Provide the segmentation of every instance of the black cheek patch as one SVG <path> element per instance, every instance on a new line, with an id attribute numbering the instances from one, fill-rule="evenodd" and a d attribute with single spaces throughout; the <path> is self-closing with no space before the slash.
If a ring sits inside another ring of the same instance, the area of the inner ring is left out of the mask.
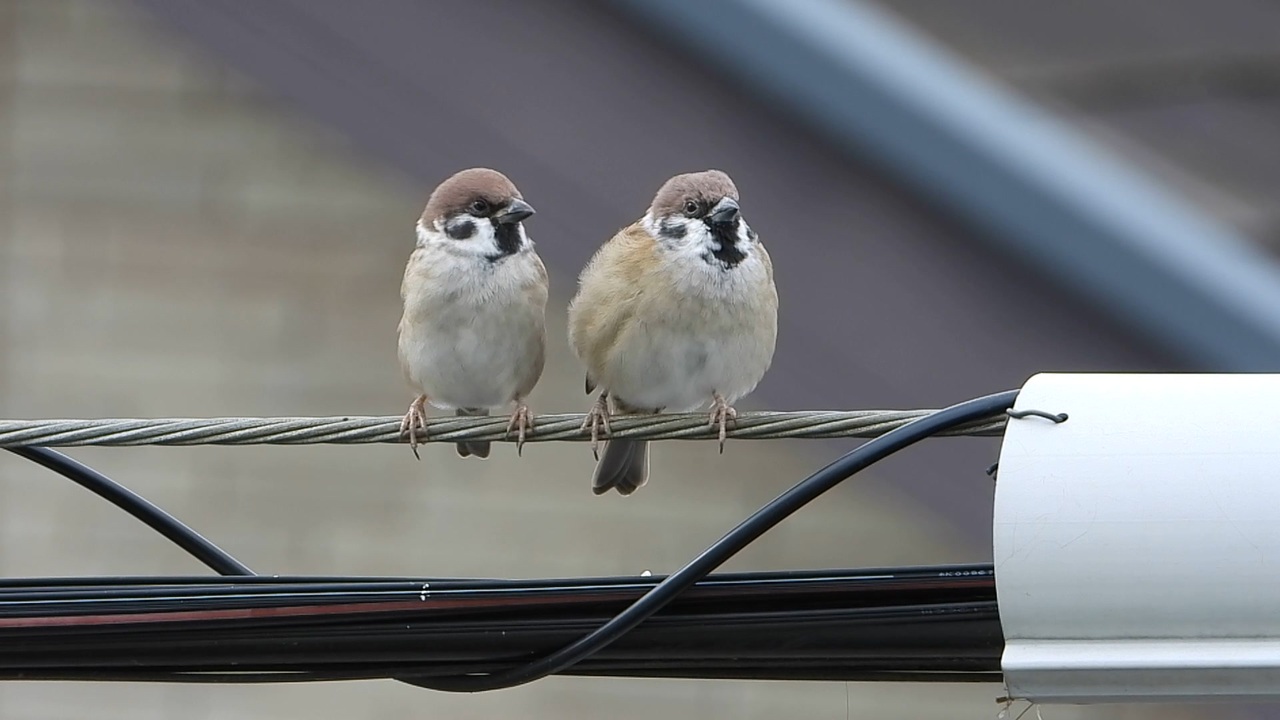
<path id="1" fill-rule="evenodd" d="M 659 229 L 661 234 L 665 237 L 678 240 L 683 238 L 686 234 L 686 228 L 683 223 L 667 218 L 661 221 Z"/>
<path id="2" fill-rule="evenodd" d="M 475 224 L 471 221 L 457 221 L 446 224 L 445 231 L 449 238 L 456 240 L 464 240 L 472 237 L 475 231 Z"/>

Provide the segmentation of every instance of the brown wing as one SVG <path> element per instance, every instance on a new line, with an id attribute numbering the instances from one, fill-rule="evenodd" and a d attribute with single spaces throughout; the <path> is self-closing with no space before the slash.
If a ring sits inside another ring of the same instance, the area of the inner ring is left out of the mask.
<path id="1" fill-rule="evenodd" d="M 571 347 L 587 367 L 586 387 L 590 393 L 606 373 L 604 366 L 619 334 L 630 323 L 644 286 L 643 276 L 655 263 L 655 242 L 638 222 L 622 230 L 601 247 L 580 275 L 578 291 L 569 307 L 569 332 Z"/>
<path id="2" fill-rule="evenodd" d="M 536 280 L 525 289 L 529 306 L 537 308 L 540 323 L 537 334 L 529 340 L 534 346 L 529 349 L 529 355 L 532 359 L 517 389 L 519 396 L 523 398 L 533 390 L 540 378 L 545 366 L 545 310 L 548 298 L 548 276 L 544 265 L 536 252 L 533 256 L 538 271 Z"/>

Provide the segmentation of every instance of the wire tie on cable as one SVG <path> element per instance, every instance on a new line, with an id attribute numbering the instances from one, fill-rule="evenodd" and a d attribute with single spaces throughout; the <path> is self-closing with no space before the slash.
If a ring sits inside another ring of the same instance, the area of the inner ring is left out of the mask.
<path id="1" fill-rule="evenodd" d="M 1056 424 L 1060 424 L 1068 420 L 1068 414 L 1064 413 L 1053 414 L 1042 410 L 1033 409 L 1019 410 L 1011 410 L 1006 410 L 1007 416 L 1014 419 L 1022 419 L 1031 416 L 1043 418 L 1051 421 Z"/>

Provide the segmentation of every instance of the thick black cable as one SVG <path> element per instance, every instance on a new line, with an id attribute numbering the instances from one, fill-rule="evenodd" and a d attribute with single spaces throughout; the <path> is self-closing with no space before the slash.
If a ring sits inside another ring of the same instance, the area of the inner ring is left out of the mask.
<path id="1" fill-rule="evenodd" d="M 426 688 L 452 692 L 476 692 L 514 687 L 561 672 L 613 642 L 643 622 L 760 536 L 805 505 L 852 475 L 910 445 L 953 427 L 1001 413 L 1013 406 L 1019 391 L 1012 390 L 957 404 L 911 422 L 853 450 L 794 486 L 747 519 L 679 570 L 668 577 L 618 615 L 578 640 L 527 664 L 497 673 L 425 679 L 396 678 Z"/>
<path id="2" fill-rule="evenodd" d="M 41 447 L 16 447 L 7 449 L 17 455 L 41 465 L 60 474 L 105 499 L 165 537 L 219 574 L 226 576 L 253 576 L 253 571 L 195 531 L 144 498 L 93 469 L 59 452 Z"/>
<path id="3" fill-rule="evenodd" d="M 129 670 L 94 668 L 42 668 L 26 671 L 0 670 L 0 680 L 176 683 L 187 684 L 269 684 L 387 679 L 387 670 L 337 670 L 281 672 L 220 672 L 212 673 L 142 669 Z M 569 671 L 566 675 L 586 677 L 617 677 L 671 679 L 785 680 L 808 681 L 861 682 L 959 683 L 1000 683 L 1004 676 L 998 671 L 953 672 L 947 671 L 917 671 L 841 670 L 823 674 L 804 669 L 793 673 L 786 670 L 761 673 L 733 668 L 706 667 L 695 672 L 638 670 L 623 673 L 611 671 Z"/>

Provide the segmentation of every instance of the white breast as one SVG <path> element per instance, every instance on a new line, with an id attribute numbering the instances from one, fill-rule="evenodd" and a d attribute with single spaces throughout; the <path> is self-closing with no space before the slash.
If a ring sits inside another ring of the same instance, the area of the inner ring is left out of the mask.
<path id="1" fill-rule="evenodd" d="M 709 403 L 716 392 L 730 403 L 752 391 L 770 366 L 776 339 L 776 296 L 771 292 L 768 270 L 758 252 L 728 271 L 702 262 L 681 263 L 671 277 L 672 297 L 646 297 L 638 304 L 635 318 L 620 335 L 609 358 L 607 375 L 601 382 L 624 404 L 639 409 L 665 408 L 670 411 L 692 411 Z"/>
<path id="2" fill-rule="evenodd" d="M 510 402 L 542 354 L 546 293 L 529 292 L 531 287 L 542 283 L 540 262 L 530 249 L 494 263 L 475 257 L 462 257 L 421 247 L 406 272 L 405 309 L 400 327 L 399 352 L 408 381 L 427 396 L 432 405 L 443 408 L 495 408 Z M 415 280 L 415 262 L 420 263 L 419 275 Z"/>

